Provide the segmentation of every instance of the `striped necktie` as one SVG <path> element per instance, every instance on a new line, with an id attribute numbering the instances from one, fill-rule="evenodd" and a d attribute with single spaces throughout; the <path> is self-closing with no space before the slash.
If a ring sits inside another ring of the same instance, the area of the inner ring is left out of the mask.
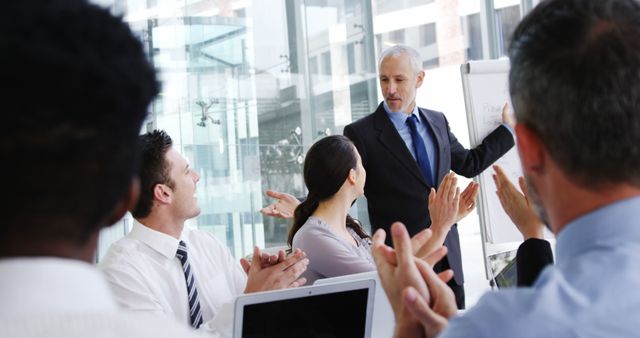
<path id="1" fill-rule="evenodd" d="M 189 263 L 186 245 L 184 241 L 180 241 L 179 244 L 176 255 L 182 265 L 186 281 L 191 324 L 194 328 L 198 328 L 203 322 L 200 305 L 197 289 L 195 283 L 195 277 Z"/>

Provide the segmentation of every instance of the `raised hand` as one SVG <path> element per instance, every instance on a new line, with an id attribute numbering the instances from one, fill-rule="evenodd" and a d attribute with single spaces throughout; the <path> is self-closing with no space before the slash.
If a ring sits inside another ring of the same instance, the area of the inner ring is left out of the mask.
<path id="1" fill-rule="evenodd" d="M 396 321 L 396 336 L 411 337 L 420 337 L 422 330 L 418 322 L 414 319 L 402 303 L 402 292 L 406 286 L 413 286 L 421 296 L 425 298 L 428 302 L 430 298 L 426 282 L 422 278 L 415 263 L 415 259 L 412 250 L 411 241 L 405 227 L 402 223 L 396 222 L 391 226 L 391 230 L 395 249 L 388 247 L 385 243 L 386 234 L 384 230 L 380 229 L 374 233 L 373 240 L 372 252 L 381 281 L 394 313 Z"/>
<path id="2" fill-rule="evenodd" d="M 476 201 L 479 189 L 479 184 L 472 181 L 468 185 L 465 189 L 460 195 L 460 198 L 458 212 L 455 223 L 457 223 L 472 212 L 476 205 Z"/>
<path id="3" fill-rule="evenodd" d="M 531 238 L 543 238 L 543 231 L 544 225 L 540 220 L 536 214 L 532 204 L 528 197 L 528 193 L 525 181 L 523 177 L 519 177 L 519 185 L 523 192 L 519 192 L 510 181 L 500 166 L 494 164 L 493 168 L 495 172 L 493 178 L 497 189 L 496 193 L 504 210 L 516 226 L 523 236 L 525 240 Z"/>
<path id="4" fill-rule="evenodd" d="M 451 226 L 456 222 L 459 210 L 460 202 L 460 192 L 457 186 L 457 178 L 453 172 L 447 174 L 441 183 L 437 192 L 432 188 L 430 193 L 428 206 L 432 222 L 431 229 L 437 237 L 438 232 L 448 232 Z"/>
<path id="5" fill-rule="evenodd" d="M 292 218 L 296 207 L 300 204 L 300 201 L 293 196 L 289 194 L 278 192 L 271 190 L 267 190 L 266 193 L 267 196 L 278 199 L 274 203 L 261 209 L 260 212 L 265 215 L 275 217 L 286 219 Z"/>
<path id="6" fill-rule="evenodd" d="M 260 258 L 261 267 L 264 268 L 282 262 L 286 258 L 286 254 L 284 250 L 279 250 L 278 255 L 270 255 L 266 252 L 262 252 Z M 240 258 L 240 263 L 244 271 L 248 274 L 251 267 L 251 263 L 254 258 L 252 255 L 251 261 L 245 258 Z"/>
<path id="7" fill-rule="evenodd" d="M 412 243 L 403 224 L 398 222 L 392 225 L 391 230 L 395 249 L 389 247 L 384 244 L 386 235 L 383 230 L 379 230 L 374 234 L 372 251 L 381 281 L 394 312 L 396 320 L 395 337 L 421 337 L 428 333 L 432 337 L 445 327 L 449 317 L 455 314 L 456 304 L 451 290 L 441 290 L 440 286 L 444 285 L 448 289 L 444 281 L 452 278 L 452 271 L 447 271 L 437 276 L 432 270 L 430 265 L 414 256 L 413 252 Z M 423 327 L 422 321 L 411 313 L 411 308 L 404 302 L 407 292 L 412 293 L 413 299 L 419 299 L 425 304 L 436 304 L 439 318 L 439 325 L 427 328 Z M 433 284 L 433 298 L 431 292 L 431 284 Z M 429 280 L 434 276 L 438 281 Z M 425 269 L 429 269 L 433 275 L 429 274 Z M 422 236 L 430 237 L 428 233 Z"/>
<path id="8" fill-rule="evenodd" d="M 275 264 L 263 268 L 261 259 L 253 259 L 248 270 L 248 275 L 247 284 L 244 292 L 246 293 L 273 290 L 300 286 L 307 282 L 305 278 L 299 278 L 301 274 L 305 271 L 308 265 L 309 261 L 304 252 L 296 248 L 290 256 Z M 256 246 L 252 257 L 262 257 L 260 249 Z M 283 256 L 279 253 L 278 260 Z"/>
<path id="9" fill-rule="evenodd" d="M 502 107 L 502 122 L 508 125 L 514 130 L 516 122 L 512 107 L 510 106 L 508 102 L 505 102 Z"/>
<path id="10" fill-rule="evenodd" d="M 460 192 L 457 186 L 457 179 L 454 173 L 448 173 L 441 183 L 438 191 L 432 189 L 429 196 L 429 201 L 428 205 L 432 222 L 430 228 L 432 232 L 432 236 L 418 247 L 415 255 L 419 257 L 425 257 L 430 254 L 443 245 L 444 240 L 452 225 L 457 221 L 457 217 L 459 213 L 460 201 Z"/>
<path id="11" fill-rule="evenodd" d="M 435 337 L 448 326 L 448 320 L 457 313 L 457 306 L 453 292 L 443 279 L 441 275 L 448 273 L 452 276 L 451 269 L 439 274 L 435 273 L 430 265 L 422 261 L 417 260 L 416 264 L 422 277 L 427 283 L 431 299 L 431 303 L 426 299 L 414 288 L 410 286 L 403 290 L 403 303 L 409 312 L 414 318 L 420 322 L 424 332 L 424 336 L 428 338 Z"/>

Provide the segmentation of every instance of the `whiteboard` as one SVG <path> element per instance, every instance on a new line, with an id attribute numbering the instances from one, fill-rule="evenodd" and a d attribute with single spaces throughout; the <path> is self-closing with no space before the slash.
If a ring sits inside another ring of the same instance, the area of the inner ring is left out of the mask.
<path id="1" fill-rule="evenodd" d="M 502 123 L 502 105 L 509 100 L 508 81 L 509 61 L 505 59 L 497 60 L 472 61 L 461 66 L 461 70 L 471 147 L 475 147 L 481 143 L 484 138 Z M 522 236 L 501 207 L 500 202 L 496 194 L 496 188 L 492 177 L 493 169 L 490 167 L 478 176 L 475 180 L 480 184 L 479 205 L 480 223 L 484 241 L 493 244 L 501 244 L 522 241 Z M 515 146 L 495 163 L 502 167 L 512 182 L 516 184 L 518 177 L 522 175 L 519 157 Z"/>
<path id="2" fill-rule="evenodd" d="M 502 123 L 502 107 L 506 101 L 510 103 L 508 84 L 509 59 L 471 61 L 461 66 L 461 72 L 471 147 L 476 147 L 490 133 Z M 496 187 L 492 177 L 493 169 L 490 167 L 473 179 L 480 184 L 478 208 L 485 260 L 488 275 L 490 275 L 487 257 L 515 250 L 523 240 L 522 236 L 503 209 L 496 193 Z M 515 146 L 495 163 L 501 166 L 513 184 L 517 186 L 518 178 L 522 173 L 517 147 Z M 551 234 L 545 230 L 545 238 L 553 238 Z"/>

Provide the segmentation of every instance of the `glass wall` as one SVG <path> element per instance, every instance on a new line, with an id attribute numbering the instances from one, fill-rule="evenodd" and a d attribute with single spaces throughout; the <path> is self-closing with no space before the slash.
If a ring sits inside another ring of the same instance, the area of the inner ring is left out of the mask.
<path id="1" fill-rule="evenodd" d="M 531 9 L 531 0 L 155 0 L 93 0 L 124 16 L 143 42 L 163 84 L 161 93 L 151 108 L 151 114 L 142 131 L 159 128 L 167 131 L 201 177 L 197 192 L 202 211 L 200 216 L 188 222 L 188 226 L 213 232 L 238 258 L 250 253 L 253 246 L 272 247 L 285 245 L 289 221 L 262 216 L 257 210 L 271 202 L 263 193 L 267 188 L 302 196 L 306 194 L 302 177 L 302 165 L 306 151 L 313 142 L 326 135 L 341 134 L 344 126 L 374 111 L 381 98 L 377 84 L 376 65 L 380 51 L 395 44 L 405 44 L 415 47 L 422 55 L 426 78 L 417 98 L 418 105 L 445 112 L 454 134 L 468 147 L 468 135 L 459 66 L 469 60 L 495 58 L 505 55 L 511 33 L 520 19 L 523 9 Z M 484 276 L 478 218 L 471 215 L 461 223 L 462 244 L 469 305 L 488 287 Z M 115 227 L 102 233 L 97 257 L 101 257 L 110 243 L 127 233 L 133 220 L 129 215 Z M 360 199 L 351 212 L 367 226 L 366 200 Z"/>
<path id="2" fill-rule="evenodd" d="M 494 12 L 496 25 L 498 50 L 499 56 L 506 56 L 509 43 L 511 40 L 511 36 L 521 18 L 521 5 L 519 0 L 502 0 L 500 1 L 495 1 L 495 8 Z"/>
<path id="3" fill-rule="evenodd" d="M 306 149 L 320 137 L 341 132 L 345 125 L 371 112 L 377 104 L 371 8 L 369 1 L 269 0 L 252 1 L 230 0 L 210 1 L 138 0 L 112 2 L 113 11 L 122 14 L 143 41 L 162 81 L 162 92 L 152 106 L 152 113 L 143 130 L 164 129 L 201 177 L 197 192 L 202 214 L 189 222 L 188 226 L 212 232 L 230 247 L 236 258 L 251 253 L 254 244 L 264 248 L 285 245 L 289 221 L 261 216 L 258 209 L 271 202 L 263 196 L 266 188 L 301 196 L 306 194 L 302 177 L 302 166 Z M 102 235 L 99 257 L 107 245 L 128 230 L 124 224 Z M 366 211 L 360 201 L 352 212 L 366 221 Z"/>

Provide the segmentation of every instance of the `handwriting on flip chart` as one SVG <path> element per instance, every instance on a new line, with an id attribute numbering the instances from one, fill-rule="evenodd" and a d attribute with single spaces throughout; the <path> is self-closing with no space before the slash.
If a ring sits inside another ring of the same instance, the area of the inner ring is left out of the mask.
<path id="1" fill-rule="evenodd" d="M 480 66 L 489 65 L 486 69 L 475 72 L 472 63 L 468 73 L 463 72 L 463 85 L 465 96 L 470 134 L 470 140 L 473 146 L 479 145 L 485 137 L 495 130 L 502 122 L 502 110 L 505 102 L 509 102 L 508 87 L 508 62 L 501 64 L 497 61 L 493 62 L 489 61 L 480 64 Z M 523 239 L 502 208 L 496 194 L 496 188 L 492 177 L 493 169 L 489 168 L 482 173 L 477 178 L 480 184 L 480 201 L 479 205 L 484 238 L 485 241 L 494 244 L 518 242 Z M 522 175 L 519 157 L 515 147 L 495 162 L 500 165 L 513 183 L 517 186 L 518 177 Z"/>

